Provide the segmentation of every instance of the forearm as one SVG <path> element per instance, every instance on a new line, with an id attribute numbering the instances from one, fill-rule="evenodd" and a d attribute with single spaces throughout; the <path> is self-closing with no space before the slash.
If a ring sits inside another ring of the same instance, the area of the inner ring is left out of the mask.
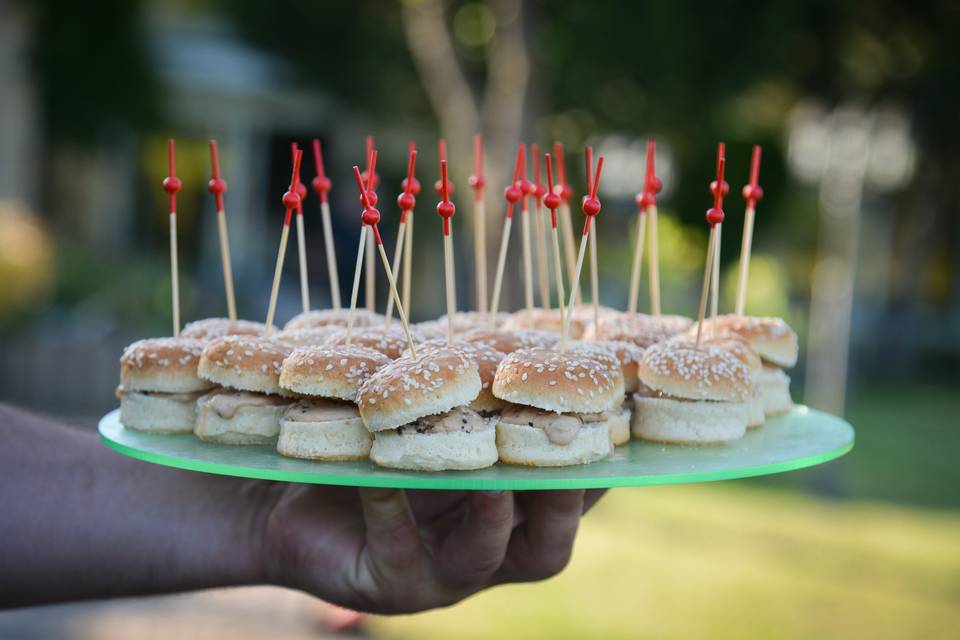
<path id="1" fill-rule="evenodd" d="M 273 494 L 270 484 L 185 472 L 127 459 L 102 446 L 94 436 L 0 405 L 0 429 L 5 436 L 0 452 L 0 592 L 0 606 L 21 606 L 66 600 L 167 592 L 261 581 L 260 536 Z"/>

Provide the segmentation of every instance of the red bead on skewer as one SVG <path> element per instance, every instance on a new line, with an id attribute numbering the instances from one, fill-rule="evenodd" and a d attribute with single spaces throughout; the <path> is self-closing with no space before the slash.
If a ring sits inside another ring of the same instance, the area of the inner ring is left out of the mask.
<path id="1" fill-rule="evenodd" d="M 401 188 L 407 192 L 409 184 L 409 192 L 415 196 L 419 195 L 421 189 L 421 185 L 419 181 L 415 176 L 412 179 L 406 178 L 401 182 Z M 411 141 L 408 146 L 409 152 L 416 152 L 416 146 L 415 142 Z"/>
<path id="2" fill-rule="evenodd" d="M 468 184 L 474 191 L 475 202 L 479 202 L 483 201 L 484 188 L 486 184 L 483 174 L 483 138 L 482 134 L 478 133 L 474 137 L 474 171 L 468 180 Z"/>
<path id="3" fill-rule="evenodd" d="M 446 237 L 450 232 L 450 220 L 455 214 L 455 206 L 450 200 L 450 182 L 448 178 L 447 160 L 441 160 L 441 177 L 440 181 L 441 189 L 441 196 L 442 200 L 437 204 L 437 212 L 443 219 L 443 233 Z"/>
<path id="4" fill-rule="evenodd" d="M 168 176 L 162 181 L 162 188 L 170 195 L 170 212 L 176 212 L 176 194 L 182 189 L 182 183 L 179 178 L 175 176 L 175 143 L 173 137 L 168 140 Z"/>
<path id="5" fill-rule="evenodd" d="M 551 224 L 555 230 L 557 226 L 557 216 L 556 209 L 560 206 L 562 198 L 559 194 L 555 192 L 554 187 L 552 164 L 552 158 L 550 153 L 546 153 L 545 155 L 547 182 L 547 190 L 543 198 L 543 204 L 551 211 Z"/>
<path id="6" fill-rule="evenodd" d="M 300 197 L 300 202 L 297 208 L 297 214 L 302 215 L 303 211 L 302 207 L 307 195 L 308 191 L 305 185 L 298 180 L 297 187 L 297 192 Z M 297 142 L 291 142 L 291 149 L 292 159 L 298 152 L 303 153 L 299 149 Z"/>
<path id="7" fill-rule="evenodd" d="M 721 197 L 725 197 L 729 192 L 729 183 L 723 179 L 722 176 L 716 180 L 715 180 L 710 183 L 710 193 L 716 195 L 718 180 L 721 185 Z M 720 175 L 720 163 L 723 158 L 725 162 L 725 143 L 722 142 L 718 143 L 717 158 L 717 171 Z"/>
<path id="8" fill-rule="evenodd" d="M 376 164 L 377 153 L 376 149 L 371 147 L 367 153 L 367 170 L 361 173 L 362 178 L 366 187 L 364 196 L 371 206 L 374 207 L 378 204 L 378 197 L 374 186 L 378 180 L 375 168 Z"/>
<path id="9" fill-rule="evenodd" d="M 584 196 L 582 203 L 582 210 L 586 214 L 587 218 L 585 222 L 584 235 L 588 234 L 591 221 L 601 212 L 601 202 L 597 196 L 599 187 L 602 169 L 604 162 L 604 158 L 602 155 L 598 160 L 595 175 L 591 176 L 588 172 L 588 182 L 590 185 L 590 190 L 589 194 Z M 592 160 L 592 149 L 587 146 L 587 156 L 588 160 Z"/>
<path id="10" fill-rule="evenodd" d="M 533 191 L 532 195 L 534 196 L 536 205 L 539 210 L 545 193 L 545 188 L 541 180 L 540 155 L 538 143 L 533 143 L 532 148 L 534 172 Z"/>
<path id="11" fill-rule="evenodd" d="M 526 147 L 526 143 L 521 143 L 523 154 L 523 161 L 521 165 L 521 172 L 518 186 L 519 186 L 523 194 L 524 200 L 522 209 L 527 210 L 527 201 L 526 199 L 534 194 L 536 190 L 534 183 L 527 179 Z"/>
<path id="12" fill-rule="evenodd" d="M 407 176 L 402 182 L 403 192 L 397 197 L 397 204 L 401 211 L 400 223 L 405 222 L 409 212 L 414 209 L 416 201 L 413 191 L 413 186 L 419 186 L 414 175 L 417 153 L 414 147 L 409 150 L 408 169 Z"/>
<path id="13" fill-rule="evenodd" d="M 379 183 L 379 177 L 374 170 L 371 175 L 369 160 L 371 153 L 375 147 L 374 138 L 372 135 L 367 135 L 365 141 L 365 152 L 368 162 L 367 167 L 361 174 L 363 181 L 368 191 L 376 189 Z M 372 174 L 372 184 L 370 178 Z"/>
<path id="14" fill-rule="evenodd" d="M 711 184 L 711 188 L 714 198 L 714 204 L 706 213 L 706 218 L 708 222 L 712 227 L 723 222 L 725 216 L 722 207 L 723 198 L 725 194 L 722 189 L 716 189 L 715 184 L 724 184 L 725 158 L 723 154 L 723 143 L 720 143 L 718 150 L 717 169 L 716 178 Z"/>
<path id="15" fill-rule="evenodd" d="M 321 202 L 328 203 L 328 194 L 332 187 L 331 181 L 325 174 L 323 158 L 319 139 L 315 138 L 312 141 L 316 172 L 317 175 L 312 180 L 311 185 Z"/>
<path id="16" fill-rule="evenodd" d="M 361 202 L 364 207 L 361 216 L 361 224 L 372 227 L 376 244 L 383 244 L 377 226 L 380 220 L 380 212 L 370 202 L 368 198 L 368 194 L 370 190 L 365 188 L 366 186 L 359 168 L 355 165 L 353 169 L 358 186 Z M 373 154 L 374 164 L 376 157 L 376 152 L 374 149 Z"/>
<path id="17" fill-rule="evenodd" d="M 558 185 L 562 202 L 568 203 L 572 195 L 573 191 L 572 187 L 566 180 L 564 148 L 562 142 L 554 141 L 554 154 L 557 160 L 558 176 Z"/>
<path id="18" fill-rule="evenodd" d="M 519 144 L 518 149 L 513 178 L 510 184 L 504 189 L 504 196 L 507 202 L 506 217 L 512 219 L 514 208 L 516 204 L 523 196 L 522 189 L 518 186 L 523 160 L 523 146 Z"/>
<path id="19" fill-rule="evenodd" d="M 284 221 L 284 226 L 289 226 L 290 224 L 293 211 L 300 205 L 301 199 L 298 188 L 300 184 L 300 170 L 302 155 L 302 151 L 296 150 L 293 156 L 293 169 L 291 182 L 287 191 L 283 194 L 282 199 L 283 204 L 286 210 Z"/>
<path id="20" fill-rule="evenodd" d="M 447 161 L 447 153 L 446 142 L 444 138 L 440 138 L 438 141 L 438 159 L 441 164 Z M 443 189 L 442 180 L 437 180 L 434 186 L 436 194 L 442 197 L 442 193 Z M 452 195 L 454 191 L 454 186 L 452 182 L 448 180 L 447 189 L 448 195 Z"/>
<path id="21" fill-rule="evenodd" d="M 758 182 L 761 156 L 761 146 L 755 145 L 753 149 L 750 173 L 750 182 L 743 187 L 742 194 L 747 201 L 748 208 L 754 209 L 757 201 L 763 198 L 764 193 Z"/>
<path id="22" fill-rule="evenodd" d="M 647 208 L 656 204 L 656 195 L 660 190 L 663 184 L 655 174 L 655 150 L 656 148 L 654 139 L 648 139 L 647 145 L 646 166 L 644 186 L 642 192 L 638 194 L 636 200 L 641 209 L 641 213 L 645 213 Z"/>
<path id="23" fill-rule="evenodd" d="M 227 189 L 227 183 L 221 177 L 218 156 L 217 141 L 210 139 L 209 146 L 211 159 L 212 177 L 208 183 L 208 191 L 215 196 L 216 206 L 217 213 L 224 212 L 223 194 Z"/>

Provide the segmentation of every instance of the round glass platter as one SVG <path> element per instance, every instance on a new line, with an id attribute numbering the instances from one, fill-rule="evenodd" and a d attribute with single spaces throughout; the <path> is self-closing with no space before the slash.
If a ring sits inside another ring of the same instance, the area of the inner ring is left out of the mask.
<path id="1" fill-rule="evenodd" d="M 788 414 L 768 420 L 762 428 L 749 430 L 743 438 L 729 444 L 698 446 L 669 445 L 638 440 L 617 448 L 609 459 L 582 466 L 539 468 L 499 464 L 486 469 L 471 471 L 425 472 L 383 469 L 368 461 L 344 462 L 320 462 L 282 457 L 271 446 L 234 446 L 205 443 L 190 435 L 155 435 L 125 429 L 119 421 L 119 409 L 106 414 L 98 424 L 102 442 L 124 455 L 152 463 L 199 472 L 278 481 L 349 486 L 450 490 L 535 490 L 626 487 L 705 482 L 772 474 L 813 466 L 840 457 L 852 449 L 855 434 L 851 426 L 840 418 L 798 405 Z"/>

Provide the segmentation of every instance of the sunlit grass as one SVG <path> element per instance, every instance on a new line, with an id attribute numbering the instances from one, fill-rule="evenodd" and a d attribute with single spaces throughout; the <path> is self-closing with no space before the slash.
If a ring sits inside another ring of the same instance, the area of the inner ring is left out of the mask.
<path id="1" fill-rule="evenodd" d="M 541 584 L 502 587 L 446 610 L 399 618 L 375 620 L 374 630 L 388 638 L 582 638 L 680 638 L 941 637 L 960 623 L 960 515 L 865 503 L 831 503 L 792 494 L 727 484 L 613 491 L 584 522 L 570 567 L 558 577 Z"/>

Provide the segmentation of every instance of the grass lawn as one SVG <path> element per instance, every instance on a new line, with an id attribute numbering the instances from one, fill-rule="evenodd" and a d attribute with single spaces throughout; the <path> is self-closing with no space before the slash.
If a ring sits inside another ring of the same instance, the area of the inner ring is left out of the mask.
<path id="1" fill-rule="evenodd" d="M 417 639 L 440 637 L 471 638 L 855 638 L 945 637 L 960 627 L 960 514 L 874 503 L 823 501 L 789 492 L 767 489 L 739 481 L 719 484 L 613 491 L 584 522 L 571 565 L 560 576 L 541 584 L 502 587 L 445 610 L 411 616 L 374 620 L 373 629 L 378 638 Z"/>

